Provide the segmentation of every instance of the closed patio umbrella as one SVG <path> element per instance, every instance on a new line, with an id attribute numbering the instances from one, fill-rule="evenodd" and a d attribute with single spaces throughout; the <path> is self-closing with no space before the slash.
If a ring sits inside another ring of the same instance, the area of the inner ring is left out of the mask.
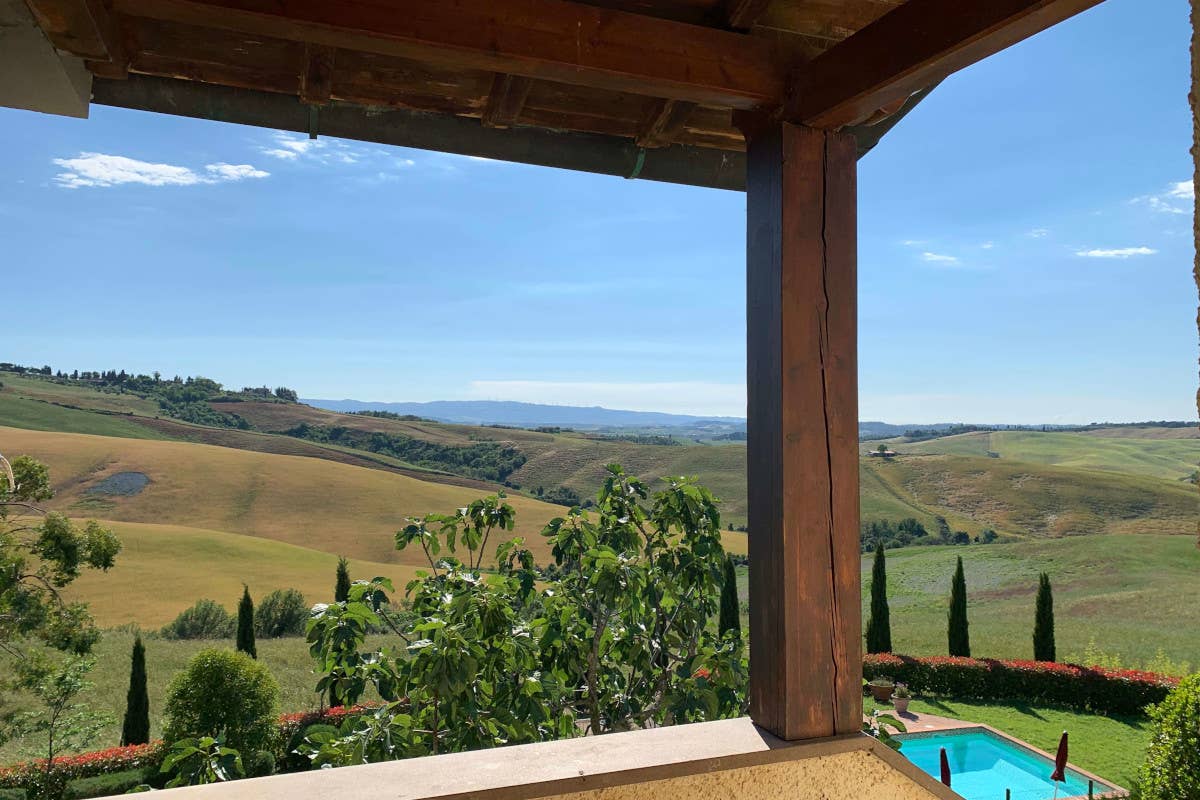
<path id="1" fill-rule="evenodd" d="M 940 778 L 942 783 L 947 787 L 951 787 L 951 772 L 946 749 L 944 747 L 940 749 Z"/>
<path id="2" fill-rule="evenodd" d="M 1050 779 L 1055 782 L 1065 782 L 1065 774 L 1068 758 L 1068 733 L 1064 731 L 1060 739 L 1055 759 L 1055 766 Z M 1057 797 L 1058 786 L 1055 786 L 1055 797 Z"/>

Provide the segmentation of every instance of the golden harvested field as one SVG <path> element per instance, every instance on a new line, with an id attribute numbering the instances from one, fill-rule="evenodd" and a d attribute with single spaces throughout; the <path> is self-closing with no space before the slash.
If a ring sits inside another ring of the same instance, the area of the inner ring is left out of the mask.
<path id="1" fill-rule="evenodd" d="M 30 455 L 48 464 L 57 497 L 46 505 L 74 516 L 181 526 L 254 536 L 334 554 L 384 563 L 422 564 L 423 554 L 394 550 L 393 535 L 408 516 L 420 516 L 430 512 L 449 513 L 484 494 L 481 490 L 423 481 L 390 472 L 340 464 L 321 459 L 260 453 L 192 443 L 142 440 L 0 428 L 1 453 Z M 508 498 L 517 511 L 517 528 L 513 535 L 524 536 L 541 561 L 549 555 L 538 533 L 548 520 L 564 512 L 563 508 L 520 496 Z M 142 472 L 151 482 L 134 496 L 89 495 L 86 490 L 105 478 L 119 472 Z"/>
<path id="2" fill-rule="evenodd" d="M 245 583 L 256 602 L 276 588 L 298 588 L 310 604 L 332 601 L 337 555 L 256 537 L 180 526 L 105 521 L 121 538 L 123 549 L 114 568 L 106 573 L 88 570 L 68 589 L 70 598 L 87 601 L 100 627 L 113 627 L 133 623 L 149 629 L 158 629 L 201 598 L 216 600 L 233 614 Z M 352 578 L 390 577 L 398 592 L 402 596 L 406 582 L 416 575 L 414 566 L 351 559 L 350 566 Z"/>

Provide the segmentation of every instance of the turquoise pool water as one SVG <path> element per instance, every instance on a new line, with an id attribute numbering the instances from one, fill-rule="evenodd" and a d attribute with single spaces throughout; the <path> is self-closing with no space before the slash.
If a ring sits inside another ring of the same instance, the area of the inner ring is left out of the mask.
<path id="1" fill-rule="evenodd" d="M 1006 789 L 1011 790 L 1011 800 L 1050 800 L 1055 797 L 1056 784 L 1049 779 L 1054 766 L 1051 760 L 982 729 L 972 728 L 932 733 L 899 735 L 902 745 L 900 753 L 924 771 L 936 778 L 940 777 L 940 748 L 946 748 L 952 777 L 951 788 L 968 800 L 1004 800 Z M 1088 780 L 1072 770 L 1068 770 L 1066 783 L 1057 783 L 1057 797 L 1087 796 Z M 1096 794 L 1112 790 L 1110 786 L 1097 783 L 1094 788 Z"/>

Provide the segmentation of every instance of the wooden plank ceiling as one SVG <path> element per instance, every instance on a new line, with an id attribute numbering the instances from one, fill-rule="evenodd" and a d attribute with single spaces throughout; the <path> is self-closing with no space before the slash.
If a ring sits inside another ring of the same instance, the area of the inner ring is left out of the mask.
<path id="1" fill-rule="evenodd" d="M 950 73 L 1095 4 L 1095 0 L 512 0 L 26 0 L 51 42 L 62 51 L 82 57 L 97 78 L 97 95 L 139 95 L 141 86 L 125 92 L 103 86 L 137 75 L 223 89 L 290 96 L 313 108 L 388 109 L 469 120 L 494 133 L 511 129 L 592 135 L 650 150 L 679 145 L 694 164 L 715 151 L 737 159 L 746 146 L 739 125 L 770 114 L 823 129 L 856 128 L 862 153 L 888 125 L 864 136 L 861 131 L 912 105 L 920 94 Z"/>
<path id="2" fill-rule="evenodd" d="M 743 150 L 743 138 L 731 119 L 733 110 L 776 106 L 782 101 L 787 73 L 902 4 L 901 0 L 506 0 L 144 0 L 29 0 L 29 4 L 57 48 L 86 58 L 97 77 L 118 79 L 133 73 L 293 95 L 318 106 L 332 101 L 476 118 L 489 127 L 529 126 L 629 138 L 650 149 L 675 143 L 726 150 Z"/>

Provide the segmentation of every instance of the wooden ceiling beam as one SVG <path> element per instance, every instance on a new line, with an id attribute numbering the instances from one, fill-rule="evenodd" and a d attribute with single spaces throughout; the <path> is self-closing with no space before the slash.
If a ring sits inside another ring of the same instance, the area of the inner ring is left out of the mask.
<path id="1" fill-rule="evenodd" d="M 331 98 L 335 58 L 336 52 L 334 48 L 320 45 L 308 44 L 305 48 L 305 58 L 304 69 L 301 75 L 299 95 L 302 102 L 311 105 L 323 105 L 328 103 Z"/>
<path id="2" fill-rule="evenodd" d="M 498 128 L 507 128 L 516 124 L 527 99 L 532 85 L 532 80 L 525 77 L 501 73 L 496 73 L 482 113 L 481 122 L 485 127 Z"/>
<path id="3" fill-rule="evenodd" d="M 817 128 L 836 129 L 870 118 L 876 112 L 964 68 L 1098 4 L 1102 0 L 991 0 L 965 3 L 960 0 L 909 0 L 793 72 L 789 83 L 783 118 Z"/>
<path id="4" fill-rule="evenodd" d="M 654 148 L 666 146 L 672 143 L 683 127 L 688 118 L 696 107 L 693 103 L 671 100 L 658 100 L 655 104 L 636 137 L 636 143 L 642 148 Z"/>
<path id="5" fill-rule="evenodd" d="M 54 46 L 63 51 L 91 61 L 121 63 L 125 60 L 118 29 L 111 13 L 101 0 L 26 0 L 27 4 L 44 33 Z"/>
<path id="6" fill-rule="evenodd" d="M 784 76 L 771 41 L 722 30 L 561 0 L 344 0 L 334 3 L 323 0 L 114 0 L 114 9 L 123 14 L 333 47 L 397 56 L 468 69 L 477 69 L 570 84 L 739 109 L 776 107 L 782 99 Z"/>
<path id="7" fill-rule="evenodd" d="M 611 175 L 624 178 L 636 174 L 641 179 L 742 191 L 745 180 L 745 153 L 677 145 L 641 154 L 630 138 L 522 127 L 509 130 L 486 129 L 474 119 L 450 115 L 361 106 L 335 101 L 320 112 L 321 135 Z M 309 109 L 295 97 L 188 80 L 150 77 L 134 74 L 124 81 L 97 79 L 93 85 L 93 103 L 303 133 L 308 131 Z"/>

